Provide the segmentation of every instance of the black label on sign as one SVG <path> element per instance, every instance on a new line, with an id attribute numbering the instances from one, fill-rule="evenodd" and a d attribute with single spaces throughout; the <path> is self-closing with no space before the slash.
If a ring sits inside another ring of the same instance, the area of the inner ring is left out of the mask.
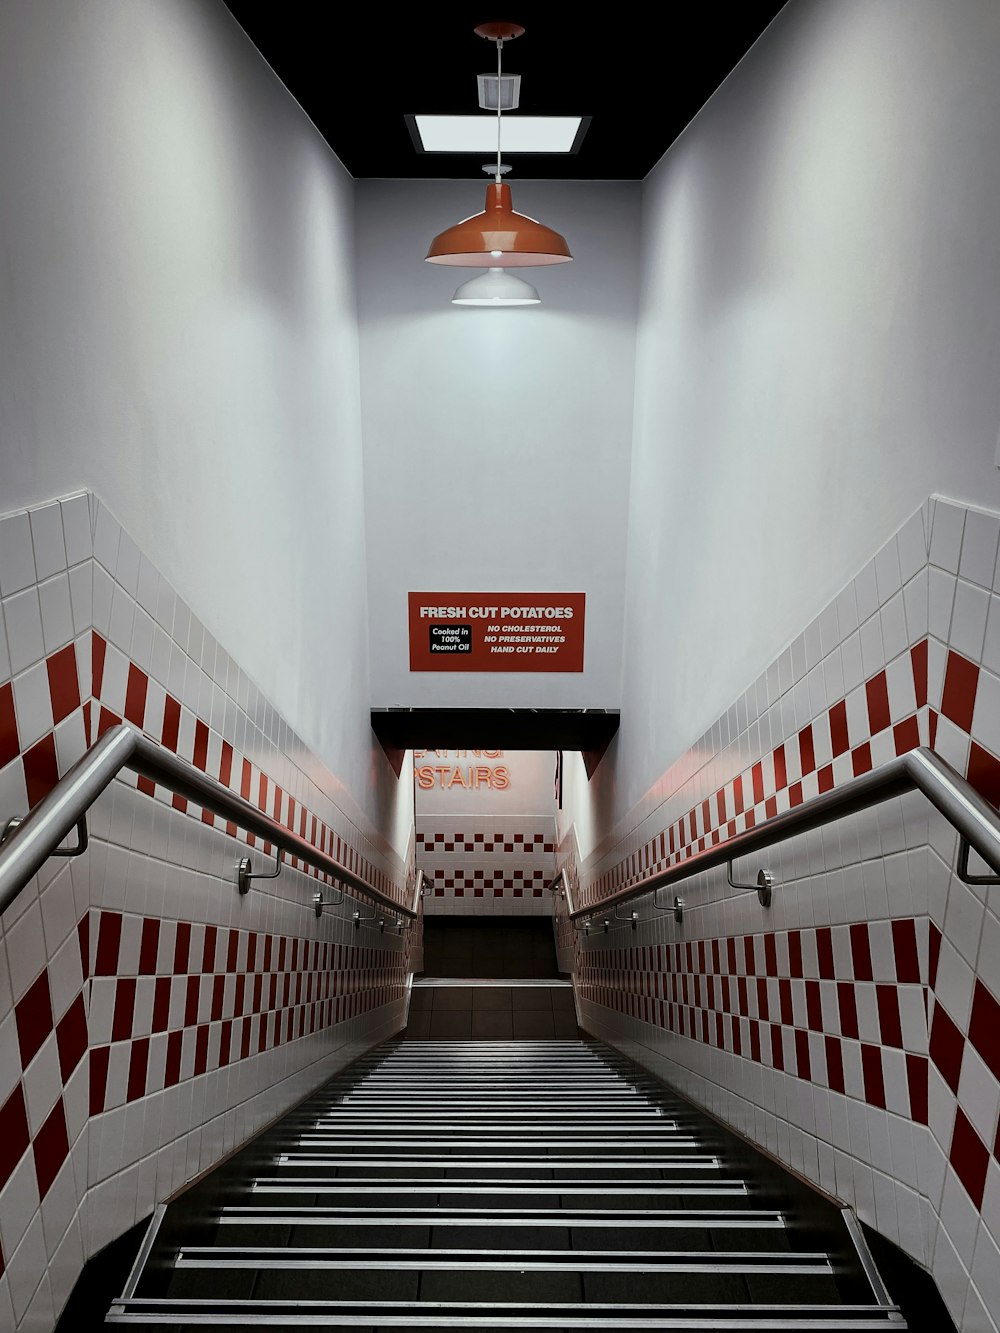
<path id="1" fill-rule="evenodd" d="M 429 647 L 431 653 L 468 653 L 472 651 L 472 625 L 434 625 L 429 628 Z"/>

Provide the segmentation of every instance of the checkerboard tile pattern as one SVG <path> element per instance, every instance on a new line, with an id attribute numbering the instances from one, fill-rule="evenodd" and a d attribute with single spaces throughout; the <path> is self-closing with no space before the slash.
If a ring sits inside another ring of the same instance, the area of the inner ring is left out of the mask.
<path id="1" fill-rule="evenodd" d="M 916 921 L 901 920 L 663 944 L 589 950 L 581 956 L 576 977 L 580 998 L 673 1033 L 777 1069 L 803 1080 L 927 1124 L 927 981 L 921 977 Z"/>
<path id="2" fill-rule="evenodd" d="M 430 913 L 453 912 L 464 914 L 487 912 L 506 914 L 547 914 L 550 907 L 546 890 L 555 873 L 555 824 L 551 818 L 495 815 L 467 816 L 424 815 L 418 810 L 416 821 L 416 854 L 419 864 L 434 884 L 424 909 Z"/>
<path id="3" fill-rule="evenodd" d="M 361 1049 L 402 1024 L 408 971 L 419 931 L 402 937 L 352 925 L 333 909 L 318 923 L 307 903 L 319 874 L 289 859 L 280 881 L 260 885 L 243 901 L 232 888 L 232 866 L 247 843 L 266 858 L 272 848 L 143 780 L 118 779 L 91 812 L 91 851 L 77 862 L 51 862 L 5 915 L 0 932 L 5 964 L 0 996 L 0 1327 L 52 1327 L 86 1257 Z M 413 872 L 367 822 L 337 778 L 324 770 L 93 495 L 84 494 L 0 520 L 0 821 L 31 808 L 104 729 L 124 719 L 230 787 L 399 901 Z"/>
<path id="4" fill-rule="evenodd" d="M 144 918 L 103 911 L 95 914 L 90 1011 L 90 1114 L 95 1114 L 313 1033 L 403 999 L 405 954 L 398 948 L 335 944 L 329 941 Z"/>
<path id="5" fill-rule="evenodd" d="M 470 833 L 460 830 L 451 834 L 440 831 L 432 832 L 416 831 L 416 843 L 419 851 L 436 852 L 506 853 L 537 852 L 552 854 L 555 850 L 554 842 L 542 833 L 526 833 L 512 829 L 498 830 Z"/>
<path id="6" fill-rule="evenodd" d="M 857 1208 L 860 1215 L 934 1271 L 959 1327 L 1000 1329 L 1000 1065 L 994 1049 L 1000 1005 L 1000 903 L 994 890 L 964 886 L 954 874 L 956 837 L 919 798 L 905 798 L 737 865 L 737 879 L 752 881 L 761 863 L 776 875 L 773 907 L 765 915 L 752 893 L 732 891 L 720 869 L 679 885 L 687 904 L 681 925 L 640 899 L 638 927 L 614 922 L 585 936 L 573 930 L 557 897 L 556 926 L 561 956 L 574 967 L 580 1003 L 592 1031 L 622 1045 L 761 1145 Z M 919 510 L 852 582 L 581 861 L 570 817 L 560 826 L 559 861 L 580 881 L 576 900 L 590 904 L 922 744 L 933 746 L 995 805 L 1000 802 L 1000 516 L 934 498 Z"/>

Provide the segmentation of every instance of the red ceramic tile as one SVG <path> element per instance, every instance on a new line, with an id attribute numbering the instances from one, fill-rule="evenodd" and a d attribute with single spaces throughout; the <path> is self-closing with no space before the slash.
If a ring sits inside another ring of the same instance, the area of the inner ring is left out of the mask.
<path id="1" fill-rule="evenodd" d="M 810 979 L 805 982 L 807 1013 L 807 1020 L 810 1030 L 818 1033 L 823 1031 L 823 1021 L 820 985 L 818 981 Z"/>
<path id="2" fill-rule="evenodd" d="M 0 769 L 16 758 L 19 752 L 19 741 L 17 729 L 12 686 L 9 681 L 0 686 Z"/>
<path id="3" fill-rule="evenodd" d="M 956 1118 L 949 1160 L 952 1167 L 960 1179 L 977 1211 L 981 1209 L 983 1200 L 990 1154 L 960 1107 L 956 1111 Z"/>
<path id="4" fill-rule="evenodd" d="M 157 970 L 157 963 L 160 927 L 160 922 L 158 918 L 144 918 L 142 927 L 138 971 L 139 975 L 155 975 Z"/>
<path id="5" fill-rule="evenodd" d="M 994 806 L 1000 805 L 1000 761 L 972 740 L 967 776 L 969 781 L 982 796 Z"/>
<path id="6" fill-rule="evenodd" d="M 103 687 L 103 677 L 105 666 L 107 644 L 103 637 L 95 631 L 92 635 L 92 694 L 95 699 L 100 699 Z"/>
<path id="7" fill-rule="evenodd" d="M 832 763 L 820 768 L 818 772 L 818 790 L 821 795 L 834 787 L 834 776 Z"/>
<path id="8" fill-rule="evenodd" d="M 906 1053 L 906 1065 L 911 1117 L 916 1124 L 928 1125 L 928 1059 L 924 1056 Z"/>
<path id="9" fill-rule="evenodd" d="M 103 706 L 100 709 L 98 721 L 98 736 L 102 735 L 114 727 L 120 725 L 122 720 L 119 716 Z"/>
<path id="10" fill-rule="evenodd" d="M 15 1005 L 15 1016 L 22 1070 L 26 1068 L 37 1053 L 53 1029 L 54 1024 L 47 970 L 43 971 Z"/>
<path id="11" fill-rule="evenodd" d="M 866 742 L 852 750 L 852 764 L 854 776 L 859 776 L 871 770 L 873 766 L 870 743 Z"/>
<path id="12" fill-rule="evenodd" d="M 221 753 L 219 780 L 224 786 L 230 787 L 232 779 L 232 770 L 234 754 L 232 745 L 227 741 L 223 741 Z"/>
<path id="13" fill-rule="evenodd" d="M 751 772 L 753 796 L 753 800 L 754 804 L 760 804 L 764 799 L 764 789 L 762 764 L 759 762 L 754 764 Z"/>
<path id="14" fill-rule="evenodd" d="M 787 785 L 787 772 L 784 745 L 780 744 L 774 751 L 773 756 L 774 761 L 775 785 L 777 791 L 783 790 Z"/>
<path id="15" fill-rule="evenodd" d="M 200 719 L 195 722 L 195 731 L 193 761 L 194 766 L 205 772 L 207 765 L 207 755 L 209 735 L 208 727 Z"/>
<path id="16" fill-rule="evenodd" d="M 964 1039 L 960 1031 L 950 1018 L 939 1001 L 935 1007 L 930 1037 L 929 1049 L 931 1058 L 951 1090 L 957 1094 L 964 1046 Z"/>
<path id="17" fill-rule="evenodd" d="M 917 719 L 914 715 L 893 726 L 893 733 L 895 753 L 900 755 L 916 748 L 920 745 L 919 729 Z"/>
<path id="18" fill-rule="evenodd" d="M 172 983 L 172 978 L 165 976 L 156 978 L 154 993 L 154 1001 L 152 1023 L 152 1033 L 158 1033 L 167 1030 L 169 1022 L 169 1012 Z"/>
<path id="19" fill-rule="evenodd" d="M 69 644 L 45 660 L 46 664 L 54 723 L 57 724 L 81 706 L 81 700 L 77 670 L 76 652 L 74 644 Z"/>
<path id="20" fill-rule="evenodd" d="M 184 975 L 190 970 L 190 951 L 191 925 L 187 922 L 179 922 L 176 929 L 173 969 L 174 975 Z"/>
<path id="21" fill-rule="evenodd" d="M 894 985 L 881 984 L 876 987 L 876 998 L 880 1027 L 880 1036 L 883 1045 L 890 1047 L 901 1049 L 903 1045 L 898 991 Z"/>
<path id="22" fill-rule="evenodd" d="M 116 976 L 118 971 L 118 963 L 122 926 L 122 918 L 121 913 L 101 911 L 98 929 L 97 954 L 95 969 L 95 976 Z"/>
<path id="23" fill-rule="evenodd" d="M 148 687 L 148 675 L 131 662 L 129 666 L 127 683 L 124 716 L 127 720 L 140 730 L 144 728 L 146 702 Z"/>
<path id="24" fill-rule="evenodd" d="M 165 701 L 163 725 L 161 736 L 162 744 L 170 750 L 176 753 L 178 744 L 180 720 L 180 705 L 178 701 L 168 694 Z"/>
<path id="25" fill-rule="evenodd" d="M 832 752 L 834 758 L 848 751 L 850 747 L 846 706 L 846 702 L 842 699 L 832 706 L 829 713 L 831 734 Z"/>
<path id="26" fill-rule="evenodd" d="M 921 979 L 920 974 L 916 935 L 915 922 L 911 919 L 898 919 L 892 921 L 891 926 L 896 974 L 896 978 L 899 983 L 919 983 Z"/>
<path id="27" fill-rule="evenodd" d="M 849 929 L 854 978 L 859 981 L 873 981 L 873 968 L 871 956 L 869 933 L 867 923 L 862 922 L 851 925 Z"/>
<path id="28" fill-rule="evenodd" d="M 870 1043 L 861 1043 L 862 1070 L 865 1098 L 869 1104 L 885 1110 L 886 1105 L 881 1048 Z"/>
<path id="29" fill-rule="evenodd" d="M 841 1093 L 845 1093 L 845 1086 L 843 1066 L 842 1051 L 839 1039 L 831 1036 L 825 1036 L 825 1046 L 827 1066 L 827 1081 L 831 1090 Z"/>
<path id="30" fill-rule="evenodd" d="M 840 1032 L 845 1037 L 855 1039 L 859 1038 L 859 1031 L 855 991 L 853 983 L 847 982 L 839 982 L 837 986 L 838 1005 L 840 1017 Z"/>
<path id="31" fill-rule="evenodd" d="M 890 725 L 890 714 L 888 697 L 886 673 L 882 671 L 866 682 L 866 694 L 868 714 L 871 733 L 874 736 Z"/>
<path id="32" fill-rule="evenodd" d="M 126 1093 L 126 1101 L 131 1102 L 145 1095 L 150 1042 L 148 1036 L 136 1040 L 131 1045 L 129 1069 Z"/>
<path id="33" fill-rule="evenodd" d="M 112 1035 L 112 1042 L 130 1039 L 133 1031 L 136 990 L 136 978 L 123 977 L 118 979 L 115 989 L 115 1001 L 113 1014 Z"/>
<path id="34" fill-rule="evenodd" d="M 32 1145 L 38 1186 L 40 1198 L 44 1198 L 56 1177 L 69 1152 L 68 1136 L 62 1099 L 59 1098 L 35 1137 Z"/>
<path id="35" fill-rule="evenodd" d="M 816 766 L 812 724 L 803 727 L 798 736 L 802 776 L 806 776 L 814 770 Z"/>
<path id="36" fill-rule="evenodd" d="M 928 699 L 928 640 L 925 639 L 911 648 L 911 663 L 915 688 L 916 704 L 918 708 L 926 706 Z"/>
<path id="37" fill-rule="evenodd" d="M 979 672 L 979 667 L 954 651 L 949 651 L 946 668 L 941 708 L 941 712 L 964 732 L 971 732 Z"/>
<path id="38" fill-rule="evenodd" d="M 19 1081 L 0 1110 L 0 1190 L 4 1186 L 19 1163 L 30 1142 L 30 1137 L 22 1085 Z"/>
<path id="39" fill-rule="evenodd" d="M 47 795 L 57 783 L 59 777 L 55 749 L 54 736 L 50 733 L 25 752 L 22 759 L 29 806 L 33 807 Z"/>
<path id="40" fill-rule="evenodd" d="M 1000 1079 L 1000 1004 L 980 979 L 976 979 L 968 1036 L 973 1046 L 995 1077 Z"/>
<path id="41" fill-rule="evenodd" d="M 86 1053 L 88 1042 L 87 1020 L 82 992 L 71 1004 L 56 1026 L 56 1036 L 62 1082 L 66 1084 L 79 1063 Z"/>

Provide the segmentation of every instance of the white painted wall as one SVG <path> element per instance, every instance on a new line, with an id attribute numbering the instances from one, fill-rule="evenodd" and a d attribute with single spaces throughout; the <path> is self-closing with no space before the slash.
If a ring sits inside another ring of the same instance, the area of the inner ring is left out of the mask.
<path id="1" fill-rule="evenodd" d="M 1000 501 L 1000 478 L 993 461 L 1000 415 L 1000 163 L 996 140 L 1000 117 L 1000 8 L 991 0 L 878 0 L 877 4 L 794 0 L 645 182 L 621 733 L 602 770 L 613 815 L 629 808 L 662 770 L 685 750 L 933 490 L 995 507 Z"/>
<path id="2" fill-rule="evenodd" d="M 513 205 L 565 233 L 575 256 L 573 264 L 532 271 L 544 304 L 516 310 L 460 309 L 449 304 L 456 285 L 471 274 L 423 263 L 432 235 L 482 207 L 486 181 L 362 181 L 357 184 L 359 294 L 372 659 L 372 705 L 449 706 L 618 707 L 620 695 L 620 644 L 632 411 L 640 186 L 636 183 L 516 182 Z M 405 593 L 409 591 L 585 591 L 588 598 L 585 672 L 581 674 L 499 674 L 409 673 Z"/>
<path id="3" fill-rule="evenodd" d="M 415 790 L 415 807 L 417 816 L 442 816 L 553 817 L 555 813 L 554 777 L 556 756 L 552 751 L 505 750 L 484 752 L 477 758 L 471 750 L 414 751 L 414 768 L 449 768 L 453 774 L 434 774 L 434 786 L 426 788 L 418 783 Z M 499 788 L 492 783 L 472 786 L 468 770 L 479 766 L 503 770 L 507 785 Z M 461 783 L 452 779 L 455 768 L 461 770 Z"/>
<path id="4" fill-rule="evenodd" d="M 89 485 L 98 492 L 219 640 L 371 814 L 388 826 L 395 783 L 368 730 L 367 634 L 352 181 L 219 0 L 6 0 L 0 7 L 0 296 L 0 512 Z"/>

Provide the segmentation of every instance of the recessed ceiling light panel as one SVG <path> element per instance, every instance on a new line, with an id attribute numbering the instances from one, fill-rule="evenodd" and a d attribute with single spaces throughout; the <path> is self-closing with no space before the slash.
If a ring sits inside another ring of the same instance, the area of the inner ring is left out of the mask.
<path id="1" fill-rule="evenodd" d="M 413 125 L 415 142 L 418 150 L 428 153 L 458 153 L 481 154 L 495 153 L 497 148 L 497 120 L 491 116 L 474 115 L 417 114 L 407 118 Z M 589 117 L 573 116 L 535 116 L 517 115 L 503 120 L 500 133 L 500 146 L 503 154 L 569 154 L 577 151 L 587 128 Z"/>

